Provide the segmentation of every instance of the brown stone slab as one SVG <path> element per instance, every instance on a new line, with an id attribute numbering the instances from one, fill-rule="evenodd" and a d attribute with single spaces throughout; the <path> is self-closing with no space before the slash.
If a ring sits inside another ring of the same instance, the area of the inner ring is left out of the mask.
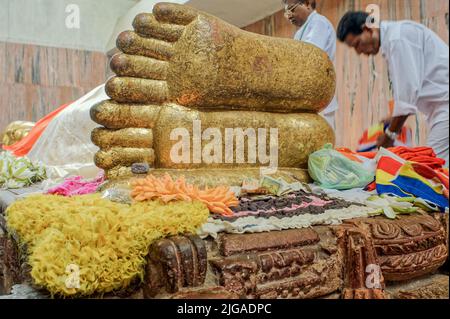
<path id="1" fill-rule="evenodd" d="M 322 282 L 319 276 L 315 275 L 316 276 L 303 277 L 299 277 L 286 280 L 277 281 L 262 285 L 258 285 L 256 295 L 257 298 L 266 299 L 274 299 L 281 298 L 283 299 L 297 297 L 301 293 L 308 295 L 313 288 L 320 288 Z M 317 295 L 321 295 L 320 293 Z"/>
<path id="2" fill-rule="evenodd" d="M 220 236 L 219 239 L 220 253 L 224 256 L 228 256 L 239 253 L 254 251 L 262 251 L 278 249 L 286 249 L 294 247 L 303 246 L 314 244 L 320 241 L 318 234 L 312 229 L 308 228 L 309 229 L 304 229 L 280 231 L 276 231 L 267 233 L 247 234 L 225 234 Z"/>

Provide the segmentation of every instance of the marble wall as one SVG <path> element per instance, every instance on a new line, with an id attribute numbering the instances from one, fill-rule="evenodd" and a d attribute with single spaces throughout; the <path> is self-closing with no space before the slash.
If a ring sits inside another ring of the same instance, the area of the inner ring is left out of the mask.
<path id="1" fill-rule="evenodd" d="M 108 58 L 105 54 L 98 52 L 59 48 L 4 42 L 0 42 L 0 133 L 11 121 L 22 120 L 36 121 L 62 104 L 74 101 L 100 84 L 104 83 L 108 75 Z"/>

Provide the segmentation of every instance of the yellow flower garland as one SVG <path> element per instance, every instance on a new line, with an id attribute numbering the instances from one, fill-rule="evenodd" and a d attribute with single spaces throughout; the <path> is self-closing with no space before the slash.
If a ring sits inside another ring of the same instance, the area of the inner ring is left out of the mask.
<path id="1" fill-rule="evenodd" d="M 127 288 L 134 279 L 143 276 L 145 261 L 149 246 L 156 240 L 162 237 L 184 233 L 194 233 L 208 218 L 209 212 L 205 205 L 199 202 L 176 202 L 165 204 L 155 201 L 136 203 L 130 205 L 115 203 L 102 198 L 98 195 L 90 195 L 71 197 L 66 197 L 47 195 L 36 195 L 16 202 L 9 207 L 6 213 L 9 229 L 17 233 L 21 241 L 28 245 L 29 263 L 32 269 L 31 274 L 35 284 L 45 288 L 53 295 L 74 296 L 84 296 L 96 293 L 104 293 Z M 68 265 L 75 265 L 79 268 L 80 288 L 71 288 L 66 283 L 68 275 L 67 270 Z"/>

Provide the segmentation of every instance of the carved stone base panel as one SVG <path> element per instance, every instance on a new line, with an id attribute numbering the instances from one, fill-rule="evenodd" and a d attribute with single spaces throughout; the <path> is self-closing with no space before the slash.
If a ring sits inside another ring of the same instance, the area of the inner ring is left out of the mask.
<path id="1" fill-rule="evenodd" d="M 449 277 L 446 275 L 437 274 L 435 275 L 430 275 L 419 278 L 411 281 L 394 284 L 388 287 L 387 291 L 392 299 L 449 299 Z"/>
<path id="2" fill-rule="evenodd" d="M 339 227 L 337 230 L 340 246 L 345 256 L 344 277 L 344 288 L 352 290 L 367 290 L 368 288 L 375 289 L 384 289 L 384 278 L 381 269 L 375 269 L 380 266 L 378 265 L 376 253 L 371 239 L 368 233 L 360 228 L 353 228 Z M 374 287 L 367 287 L 367 279 L 371 272 L 374 276 Z M 351 292 L 343 295 L 346 296 L 351 296 Z"/>
<path id="3" fill-rule="evenodd" d="M 336 292 L 325 296 L 319 297 L 317 299 L 334 300 L 342 299 L 341 298 L 341 294 L 342 295 L 340 291 L 338 292 Z"/>
<path id="4" fill-rule="evenodd" d="M 130 287 L 131 291 L 128 295 L 115 294 L 115 298 L 164 298 L 187 299 L 232 299 L 241 298 L 252 299 L 283 298 L 302 299 L 321 298 L 376 299 L 392 298 L 399 299 L 427 299 L 448 298 L 448 276 L 435 273 L 448 257 L 445 216 L 403 216 L 400 220 L 392 221 L 382 218 L 356 219 L 337 226 L 316 226 L 312 228 L 251 234 L 222 234 L 216 239 L 202 239 L 193 235 L 174 236 L 157 241 L 149 248 L 144 283 L 141 287 Z M 30 271 L 22 261 L 17 244 L 17 237 L 3 234 L 0 239 L 0 293 L 9 293 L 12 286 L 29 281 Z M 367 288 L 368 269 L 370 265 L 380 268 L 379 281 L 381 287 Z"/>
<path id="5" fill-rule="evenodd" d="M 435 218 L 440 221 L 446 231 L 446 235 L 445 237 L 446 241 L 447 251 L 449 251 L 449 235 L 448 237 L 449 231 L 449 214 L 442 214 L 440 213 L 435 215 Z M 446 261 L 444 264 L 441 269 L 441 271 L 445 273 L 446 275 L 450 275 L 450 260 L 448 255 Z"/>
<path id="6" fill-rule="evenodd" d="M 238 273 L 226 273 L 218 274 L 221 278 L 219 282 L 226 290 L 235 293 L 243 298 L 256 299 L 274 299 L 279 298 L 302 299 L 307 299 L 316 298 L 328 295 L 339 290 L 342 285 L 341 274 L 341 266 L 335 257 L 328 260 L 322 260 L 309 266 L 301 267 L 299 275 L 294 275 L 287 272 L 279 271 L 277 275 L 268 280 L 261 281 L 261 275 L 266 276 L 261 269 L 257 275 L 254 273 L 246 274 L 244 270 L 242 274 Z M 318 268 L 321 268 L 319 273 Z"/>
<path id="7" fill-rule="evenodd" d="M 441 214 L 437 215 L 419 214 L 421 215 L 401 216 L 396 220 L 389 220 L 382 217 L 357 219 L 346 222 L 343 228 L 349 228 L 353 227 L 368 235 L 376 252 L 376 263 L 380 265 L 385 279 L 391 281 L 401 281 L 413 279 L 428 273 L 432 273 L 444 264 L 448 257 L 447 230 L 445 219 L 447 218 Z M 355 258 L 350 258 L 350 260 L 355 260 Z"/>
<path id="8" fill-rule="evenodd" d="M 151 246 L 146 271 L 145 284 L 143 288 L 145 298 L 155 297 L 164 288 L 167 293 L 175 293 L 184 287 L 195 287 L 203 285 L 205 280 L 207 268 L 207 254 L 206 247 L 203 241 L 196 236 L 186 235 L 188 236 L 177 236 L 164 239 L 158 241 Z"/>
<path id="9" fill-rule="evenodd" d="M 342 296 L 343 299 L 386 299 L 386 295 L 384 291 L 380 289 L 366 289 L 362 288 L 360 289 L 344 289 Z"/>
<path id="10" fill-rule="evenodd" d="M 214 271 L 217 275 L 219 284 L 231 291 L 243 296 L 257 296 L 263 294 L 267 291 L 272 291 L 276 290 L 272 286 L 278 287 L 287 286 L 280 293 L 284 290 L 292 291 L 295 287 L 308 286 L 302 282 L 294 283 L 289 283 L 290 279 L 295 278 L 301 274 L 307 272 L 311 265 L 316 260 L 316 253 L 311 250 L 294 249 L 296 250 L 291 250 L 266 253 L 244 255 L 222 259 L 211 260 L 210 263 Z M 299 291 L 293 294 L 299 296 Z M 320 282 L 320 277 L 316 279 Z M 261 286 L 262 292 L 259 292 Z"/>
<path id="11" fill-rule="evenodd" d="M 257 276 L 260 268 L 258 257 L 255 255 L 248 255 L 233 258 L 214 260 L 210 261 L 211 268 L 217 276 L 219 285 L 224 287 L 228 291 L 235 293 L 240 296 L 245 296 L 254 293 L 258 280 Z"/>
<path id="12" fill-rule="evenodd" d="M 378 254 L 381 255 L 395 255 L 401 253 L 409 253 L 415 251 L 420 251 L 428 249 L 446 241 L 446 233 L 445 229 L 440 222 L 431 216 L 427 215 L 415 215 L 413 216 L 400 216 L 398 220 L 389 220 L 383 217 L 373 218 L 365 218 L 357 219 L 347 222 L 368 232 L 371 236 Z"/>
<path id="13" fill-rule="evenodd" d="M 13 286 L 22 283 L 31 283 L 31 271 L 30 267 L 27 263 L 27 256 L 20 253 L 18 245 L 18 236 L 13 232 L 8 235 L 6 220 L 4 215 L 0 214 L 0 294 L 10 294 Z M 26 247 L 24 246 L 22 251 L 26 252 Z"/>
<path id="14" fill-rule="evenodd" d="M 444 264 L 447 258 L 447 249 L 445 245 L 439 245 L 428 250 L 409 254 L 393 256 L 383 256 L 379 257 L 379 260 L 383 274 L 386 280 L 393 281 L 399 281 L 412 279 L 435 271 Z"/>
<path id="15" fill-rule="evenodd" d="M 2 248 L 3 253 L 0 262 L 0 268 L 2 275 L 2 283 L 0 283 L 0 286 L 5 294 L 9 294 L 11 290 L 14 285 L 22 283 L 25 279 L 20 261 L 19 253 L 16 244 L 12 239 L 5 235 L 0 240 L 0 244 Z"/>
<path id="16" fill-rule="evenodd" d="M 317 227 L 313 229 L 305 229 L 271 232 L 255 234 L 223 234 L 219 236 L 218 245 L 220 255 L 210 260 L 210 265 L 217 278 L 218 284 L 244 298 L 258 299 L 285 298 L 293 298 L 300 299 L 324 297 L 338 291 L 342 286 L 343 256 L 341 251 L 337 248 L 336 239 L 329 227 Z"/>
<path id="17" fill-rule="evenodd" d="M 438 236 L 432 235 L 424 236 L 421 240 L 417 241 L 411 240 L 407 242 L 401 244 L 381 245 L 379 243 L 375 245 L 375 247 L 378 256 L 397 256 L 399 255 L 415 253 L 428 250 L 440 245 L 445 241 L 444 235 L 436 235 Z"/>
<path id="18" fill-rule="evenodd" d="M 317 298 L 329 295 L 339 290 L 343 284 L 341 275 L 342 271 L 342 264 L 337 255 L 333 257 L 327 260 L 321 260 L 316 262 L 312 265 L 304 268 L 299 276 L 294 276 L 284 279 L 260 285 L 257 285 L 255 294 L 251 297 L 259 299 L 273 299 L 277 298 L 300 299 L 310 299 Z"/>

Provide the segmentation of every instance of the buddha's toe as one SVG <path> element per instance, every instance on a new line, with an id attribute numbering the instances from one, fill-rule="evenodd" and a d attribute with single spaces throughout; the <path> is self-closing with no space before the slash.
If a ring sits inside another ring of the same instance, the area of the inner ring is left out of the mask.
<path id="1" fill-rule="evenodd" d="M 141 13 L 134 19 L 133 26 L 134 30 L 140 35 L 144 37 L 148 37 L 170 42 L 176 42 L 181 36 L 184 30 L 184 26 L 168 23 L 161 23 L 157 20 L 153 14 L 145 13 Z"/>
<path id="2" fill-rule="evenodd" d="M 159 22 L 176 24 L 179 25 L 187 25 L 193 21 L 198 16 L 198 12 L 193 8 L 183 5 L 170 3 L 166 3 L 162 2 L 155 5 L 153 9 L 153 13 L 155 17 Z"/>
<path id="3" fill-rule="evenodd" d="M 91 109 L 90 115 L 92 120 L 100 125 L 110 129 L 137 128 L 144 128 L 151 129 L 155 127 L 162 106 L 158 105 L 135 104 L 121 103 L 111 100 L 105 100 L 94 105 Z"/>
<path id="4" fill-rule="evenodd" d="M 113 147 L 126 148 L 153 148 L 153 134 L 152 129 L 140 128 L 127 128 L 115 130 L 108 129 L 100 127 L 93 130 L 91 134 L 91 139 L 94 144 L 103 150 L 109 149 Z"/>
<path id="5" fill-rule="evenodd" d="M 107 170 L 120 166 L 130 166 L 134 163 L 145 163 L 149 164 L 153 166 L 155 158 L 153 149 L 131 148 L 113 147 L 105 151 L 101 150 L 95 154 L 94 161 L 96 166 L 101 168 Z"/>
<path id="6" fill-rule="evenodd" d="M 168 87 L 166 81 L 153 80 L 130 77 L 112 77 L 106 84 L 105 89 L 108 96 L 112 99 L 118 102 L 143 103 L 162 103 L 168 99 Z"/>
<path id="7" fill-rule="evenodd" d="M 169 63 L 165 61 L 162 61 L 151 58 L 141 56 L 119 53 L 114 56 L 111 60 L 110 66 L 113 72 L 118 76 L 127 77 L 131 77 L 147 79 L 154 80 L 167 80 L 167 72 L 169 67 Z"/>
<path id="8" fill-rule="evenodd" d="M 143 56 L 160 60 L 169 61 L 173 54 L 173 45 L 165 41 L 160 40 L 151 38 L 145 38 L 132 31 L 124 31 L 118 36 L 117 43 L 117 48 L 124 53 L 132 55 L 136 55 Z"/>

